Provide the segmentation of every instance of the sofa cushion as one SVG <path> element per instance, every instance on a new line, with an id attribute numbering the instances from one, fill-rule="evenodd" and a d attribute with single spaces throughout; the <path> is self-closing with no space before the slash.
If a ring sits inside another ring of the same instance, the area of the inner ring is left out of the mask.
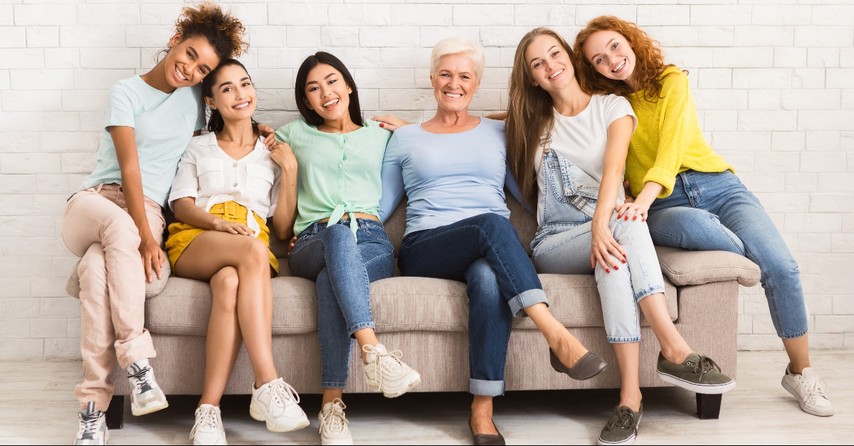
<path id="1" fill-rule="evenodd" d="M 172 276 L 162 293 L 146 301 L 146 327 L 154 334 L 205 336 L 211 307 L 211 295 L 209 283 L 200 281 Z M 317 319 L 316 302 L 314 295 L 314 282 L 296 277 L 277 277 L 272 280 L 273 306 L 272 331 L 274 335 L 300 334 L 316 332 L 317 328 Z"/>
<path id="2" fill-rule="evenodd" d="M 447 331 L 466 332 L 468 313 L 465 284 L 455 281 L 416 277 L 396 277 L 375 282 L 372 286 L 372 312 L 377 325 L 377 333 L 413 331 Z M 568 275 L 540 274 L 539 276 L 550 302 L 552 314 L 566 327 L 603 327 L 602 312 L 595 281 L 592 275 Z M 666 299 L 671 319 L 675 321 L 678 315 L 676 289 L 669 281 L 665 280 Z M 515 318 L 512 325 L 516 329 L 537 329 L 529 318 Z"/>
<path id="3" fill-rule="evenodd" d="M 374 282 L 371 287 L 372 313 L 378 333 L 425 331 L 466 332 L 467 327 L 468 310 L 465 284 L 461 282 L 421 277 L 395 277 Z M 147 328 L 154 334 L 205 336 L 211 305 L 210 288 L 206 282 L 173 277 L 161 294 L 146 301 Z M 601 307 L 594 279 L 587 275 L 563 275 L 541 274 L 540 279 L 550 300 L 552 314 L 567 327 L 603 327 Z M 317 313 L 313 281 L 294 277 L 278 277 L 273 279 L 273 335 L 314 333 L 317 329 Z M 671 318 L 676 319 L 676 289 L 666 281 L 667 300 Z M 537 329 L 528 318 L 515 318 L 513 324 L 515 329 Z"/>

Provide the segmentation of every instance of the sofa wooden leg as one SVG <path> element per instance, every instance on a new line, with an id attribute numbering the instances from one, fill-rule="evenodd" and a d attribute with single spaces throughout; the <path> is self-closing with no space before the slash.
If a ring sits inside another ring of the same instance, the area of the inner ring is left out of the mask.
<path id="1" fill-rule="evenodd" d="M 722 400 L 722 395 L 720 394 L 712 395 L 714 394 L 702 394 L 696 393 L 697 415 L 700 419 L 718 419 Z"/>
<path id="2" fill-rule="evenodd" d="M 123 425 L 124 409 L 124 395 L 113 395 L 110 403 L 105 415 L 106 417 L 106 422 L 108 429 L 122 429 Z"/>

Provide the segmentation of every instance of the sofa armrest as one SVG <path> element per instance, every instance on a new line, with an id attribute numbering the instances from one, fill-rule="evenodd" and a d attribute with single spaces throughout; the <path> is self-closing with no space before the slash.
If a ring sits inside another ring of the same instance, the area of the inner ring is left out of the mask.
<path id="1" fill-rule="evenodd" d="M 676 286 L 700 285 L 708 283 L 735 280 L 741 285 L 750 287 L 757 284 L 760 279 L 760 271 L 757 265 L 745 257 L 725 251 L 691 251 L 668 247 L 656 246 L 656 249 L 663 274 Z"/>
<path id="2" fill-rule="evenodd" d="M 170 263 L 164 251 L 163 256 L 164 261 L 162 265 L 160 279 L 155 278 L 151 283 L 146 283 L 145 297 L 148 298 L 159 295 L 165 287 L 168 279 L 171 275 L 171 268 Z M 80 295 L 80 288 L 78 270 L 79 260 L 72 268 L 67 279 L 65 288 L 67 293 L 71 296 L 79 299 Z"/>

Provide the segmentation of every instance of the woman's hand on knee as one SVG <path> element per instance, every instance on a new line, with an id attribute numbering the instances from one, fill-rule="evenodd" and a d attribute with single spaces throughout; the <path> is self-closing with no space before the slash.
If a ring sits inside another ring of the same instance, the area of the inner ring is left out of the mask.
<path id="1" fill-rule="evenodd" d="M 224 232 L 237 235 L 241 235 L 250 236 L 254 235 L 254 231 L 247 226 L 241 223 L 228 221 L 218 217 L 214 224 L 214 230 L 221 232 Z"/>
<path id="2" fill-rule="evenodd" d="M 591 231 L 592 242 L 590 259 L 592 268 L 595 268 L 597 262 L 608 274 L 612 269 L 619 270 L 619 263 L 626 263 L 626 255 L 624 250 L 614 238 L 609 226 L 607 222 L 598 224 L 594 222 Z"/>

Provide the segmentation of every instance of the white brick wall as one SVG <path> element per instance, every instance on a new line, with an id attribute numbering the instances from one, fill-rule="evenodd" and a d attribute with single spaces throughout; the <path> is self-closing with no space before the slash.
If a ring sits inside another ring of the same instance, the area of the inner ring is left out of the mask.
<path id="1" fill-rule="evenodd" d="M 506 83 L 516 43 L 524 33 L 536 25 L 551 26 L 571 40 L 588 19 L 601 14 L 614 14 L 637 22 L 662 43 L 668 60 L 688 69 L 706 134 L 713 145 L 737 167 L 742 179 L 762 199 L 800 263 L 810 311 L 811 341 L 816 348 L 854 347 L 854 295 L 849 280 L 854 272 L 854 19 L 852 0 L 649 0 L 637 3 L 626 0 L 373 0 L 269 2 L 258 0 L 224 1 L 248 26 L 251 51 L 243 57 L 259 88 L 261 121 L 277 126 L 296 116 L 291 84 L 301 59 L 320 48 L 341 56 L 357 76 L 366 113 L 391 112 L 417 121 L 431 116 L 433 104 L 426 71 L 431 46 L 443 36 L 462 35 L 480 40 L 488 49 L 484 84 L 472 107 L 480 114 L 502 108 L 507 102 Z M 112 82 L 149 69 L 171 33 L 182 0 L 9 0 L 0 2 L 0 229 L 0 359 L 78 358 L 79 305 L 63 293 L 63 282 L 74 261 L 58 237 L 64 201 L 92 168 L 106 92 Z M 743 289 L 739 305 L 739 346 L 744 349 L 780 349 L 761 288 Z"/>

